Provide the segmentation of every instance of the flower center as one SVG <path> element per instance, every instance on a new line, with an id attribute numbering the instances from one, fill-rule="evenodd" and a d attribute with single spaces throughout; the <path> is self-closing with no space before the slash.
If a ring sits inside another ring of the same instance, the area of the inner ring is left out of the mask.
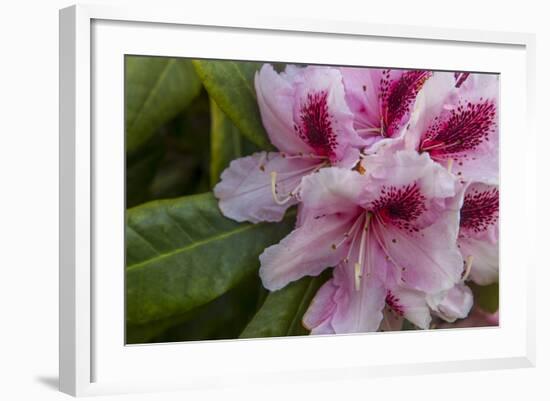
<path id="1" fill-rule="evenodd" d="M 392 137 L 397 134 L 403 118 L 409 111 L 420 90 L 426 81 L 431 76 L 431 72 L 415 70 L 404 72 L 398 80 L 390 80 L 390 70 L 383 70 L 380 85 L 379 101 L 381 110 L 381 132 L 383 136 Z"/>
<path id="2" fill-rule="evenodd" d="M 399 264 L 392 258 L 378 230 L 389 223 L 399 228 L 412 232 L 419 232 L 418 228 L 414 225 L 414 221 L 426 210 L 425 199 L 416 183 L 412 183 L 406 186 L 398 187 L 391 186 L 382 188 L 380 197 L 376 200 L 365 210 L 359 214 L 350 228 L 339 242 L 331 245 L 334 250 L 345 244 L 349 246 L 347 255 L 343 262 L 347 265 L 350 261 L 350 256 L 358 241 L 359 250 L 357 260 L 353 262 L 355 281 L 355 289 L 359 292 L 361 280 L 364 275 L 369 276 L 372 269 L 377 267 L 369 264 L 370 257 L 365 258 L 367 240 L 374 240 L 378 243 L 382 250 L 386 254 L 386 258 L 399 268 Z"/>
<path id="3" fill-rule="evenodd" d="M 425 197 L 421 194 L 420 189 L 415 182 L 406 186 L 399 187 L 391 186 L 387 187 L 383 186 L 381 190 L 381 196 L 372 203 L 371 206 L 377 218 L 382 224 L 391 223 L 399 228 L 409 231 L 418 231 L 418 228 L 414 226 L 414 222 L 421 214 L 427 210 L 425 203 Z"/>
<path id="4" fill-rule="evenodd" d="M 435 160 L 442 160 L 447 159 L 446 155 L 454 154 L 454 159 L 458 159 L 457 153 L 470 151 L 476 148 L 485 141 L 489 141 L 489 135 L 495 130 L 496 106 L 492 101 L 487 100 L 476 103 L 468 102 L 466 105 L 460 104 L 455 108 L 450 110 L 450 116 L 446 119 L 441 119 L 437 117 L 429 128 L 424 134 L 419 147 L 420 152 L 429 152 L 431 157 Z"/>
<path id="5" fill-rule="evenodd" d="M 476 189 L 466 194 L 464 200 L 462 208 L 460 212 L 460 227 L 479 232 L 486 231 L 489 227 L 498 221 L 499 203 L 499 191 L 496 187 L 482 191 Z"/>
<path id="6" fill-rule="evenodd" d="M 306 102 L 301 106 L 300 115 L 300 123 L 294 127 L 301 139 L 308 144 L 319 155 L 329 157 L 333 155 L 338 143 L 332 124 L 332 120 L 328 110 L 327 97 L 328 95 L 326 91 L 320 91 L 322 92 L 308 93 Z"/>

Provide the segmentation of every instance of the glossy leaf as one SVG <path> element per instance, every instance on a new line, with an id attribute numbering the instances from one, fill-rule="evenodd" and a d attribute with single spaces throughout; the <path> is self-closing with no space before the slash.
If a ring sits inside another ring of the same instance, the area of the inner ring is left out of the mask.
<path id="1" fill-rule="evenodd" d="M 240 338 L 278 337 L 283 336 L 304 335 L 309 333 L 307 329 L 302 326 L 302 318 L 315 294 L 320 287 L 328 278 L 330 274 L 328 271 L 317 277 L 305 277 L 284 287 L 283 289 L 270 293 L 267 297 L 263 305 L 241 334 Z"/>
<path id="2" fill-rule="evenodd" d="M 206 91 L 201 91 L 201 93 L 184 112 L 179 113 L 177 117 L 163 126 L 162 131 L 165 147 L 165 155 L 158 168 L 158 172 L 151 185 L 151 194 L 153 199 L 166 199 L 206 192 L 210 189 L 209 177 L 210 153 L 210 112 L 209 99 Z"/>
<path id="3" fill-rule="evenodd" d="M 181 314 L 211 301 L 234 287 L 244 278 L 258 269 L 259 265 L 258 255 L 268 246 L 277 242 L 292 230 L 295 215 L 287 215 L 281 223 L 239 224 L 222 216 L 217 205 L 217 200 L 209 193 L 168 200 L 151 202 L 128 210 L 126 229 L 126 304 L 127 322 L 131 324 L 141 324 Z"/>
<path id="4" fill-rule="evenodd" d="M 192 60 L 198 74 L 209 94 L 220 108 L 231 120 L 244 136 L 262 149 L 272 149 L 261 120 L 254 87 L 254 74 L 261 67 L 261 63 L 248 62 L 205 60 Z"/>
<path id="5" fill-rule="evenodd" d="M 198 308 L 189 312 L 179 316 L 172 316 L 172 317 L 154 321 L 143 324 L 126 324 L 126 344 L 144 344 L 154 342 L 154 339 L 172 327 L 187 321 L 191 319 L 195 315 L 195 311 L 199 312 L 201 308 Z"/>
<path id="6" fill-rule="evenodd" d="M 136 151 L 140 146 L 144 145 L 159 127 L 177 115 L 177 113 L 185 109 L 200 92 L 201 84 L 190 61 L 182 59 L 159 57 L 127 56 L 125 60 L 125 101 L 126 151 L 130 153 Z"/>
<path id="7" fill-rule="evenodd" d="M 162 141 L 159 137 L 155 137 L 150 141 L 141 149 L 126 159 L 126 207 L 130 208 L 149 200 L 151 196 L 150 187 L 155 177 L 160 162 L 164 155 L 164 149 Z"/>
<path id="8" fill-rule="evenodd" d="M 485 286 L 480 286 L 473 283 L 469 283 L 474 295 L 474 301 L 479 307 L 488 312 L 492 313 L 496 312 L 499 308 L 499 282 Z"/>
<path id="9" fill-rule="evenodd" d="M 197 341 L 227 339 L 236 339 L 256 311 L 257 302 L 259 293 L 259 277 L 255 271 L 235 287 L 215 300 L 190 312 L 194 314 L 192 318 L 165 331 L 160 335 L 153 338 L 151 342 L 166 342 Z"/>
<path id="10" fill-rule="evenodd" d="M 215 101 L 211 100 L 211 115 L 211 127 L 210 138 L 211 142 L 210 165 L 210 181 L 211 187 L 217 184 L 224 169 L 227 168 L 231 161 L 237 158 L 254 153 L 259 148 L 243 137 L 238 129 L 217 105 Z"/>
<path id="11" fill-rule="evenodd" d="M 237 338 L 244 327 L 256 312 L 258 299 L 262 290 L 258 274 L 254 272 L 227 293 L 204 305 L 193 309 L 185 314 L 151 322 L 144 325 L 127 325 L 126 330 L 127 344 L 136 344 L 166 342 L 175 342 L 201 340 L 228 339 Z"/>

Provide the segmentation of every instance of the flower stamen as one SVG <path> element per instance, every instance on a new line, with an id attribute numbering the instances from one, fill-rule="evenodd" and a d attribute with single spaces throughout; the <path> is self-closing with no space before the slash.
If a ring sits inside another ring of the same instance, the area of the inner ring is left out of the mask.
<path id="1" fill-rule="evenodd" d="M 372 229 L 375 239 L 379 245 L 386 256 L 386 260 L 392 263 L 393 264 L 398 268 L 399 268 L 399 264 L 392 257 L 389 251 L 377 230 L 376 225 L 373 225 Z M 377 215 L 375 214 L 376 221 L 380 222 L 383 220 L 379 220 Z M 402 272 L 406 270 L 405 268 L 401 267 L 400 269 Z"/>
<path id="2" fill-rule="evenodd" d="M 466 259 L 466 265 L 464 271 L 462 280 L 465 281 L 466 281 L 471 271 L 472 266 L 473 262 L 473 257 L 472 255 L 468 255 Z"/>
<path id="3" fill-rule="evenodd" d="M 345 264 L 349 263 L 350 256 L 356 241 L 359 230 L 356 229 L 358 222 L 363 221 L 363 216 L 366 214 L 362 213 L 357 219 L 353 225 L 353 230 L 349 230 L 350 236 L 353 231 L 353 235 L 349 246 L 347 255 L 346 256 L 343 260 Z"/>
<path id="4" fill-rule="evenodd" d="M 358 260 L 355 264 L 355 290 L 358 291 L 360 290 L 360 282 L 362 275 L 362 266 L 364 257 L 365 245 L 365 237 L 368 230 L 369 224 L 372 216 L 372 212 L 367 212 L 364 225 L 362 231 L 360 240 L 360 244 Z"/>
<path id="5" fill-rule="evenodd" d="M 273 198 L 274 201 L 279 205 L 284 205 L 290 201 L 295 195 L 298 191 L 301 185 L 301 181 L 296 188 L 289 193 L 287 197 L 280 199 L 277 193 L 276 184 L 277 176 L 277 172 L 273 171 L 271 173 L 271 190 Z"/>
<path id="6" fill-rule="evenodd" d="M 450 174 L 451 173 L 453 165 L 453 159 L 448 159 L 447 162 L 447 170 Z"/>
<path id="7" fill-rule="evenodd" d="M 343 237 L 337 244 L 333 244 L 332 247 L 335 251 L 338 248 L 348 240 L 350 236 L 354 233 L 361 219 L 359 217 L 353 224 L 351 228 L 345 233 Z"/>
<path id="8" fill-rule="evenodd" d="M 288 195 L 284 199 L 279 198 L 277 191 L 277 180 L 278 174 L 276 171 L 272 171 L 270 175 L 271 175 L 271 189 L 273 200 L 279 205 L 284 205 L 290 201 L 293 198 L 297 196 L 301 188 L 301 178 L 299 181 L 298 185 L 288 193 Z M 284 177 L 281 181 L 287 180 L 297 176 L 304 175 L 308 173 L 316 173 L 322 168 L 330 164 L 330 163 L 326 157 L 322 157 L 322 162 L 313 166 L 309 166 L 300 170 L 295 170 L 287 173 L 283 173 Z M 314 158 L 318 157 L 314 155 L 307 156 L 303 155 L 303 154 L 297 157 L 304 158 L 309 157 Z M 295 156 L 286 156 L 286 158 L 290 158 Z"/>
<path id="9" fill-rule="evenodd" d="M 420 149 L 422 152 L 426 151 L 439 150 L 443 150 L 460 144 L 462 142 L 459 140 L 449 144 L 444 143 L 446 142 L 441 142 L 426 146 L 424 146 L 424 142 L 428 142 L 430 141 L 425 141 L 423 140 L 421 146 L 420 144 Z"/>
<path id="10" fill-rule="evenodd" d="M 283 152 L 282 157 L 286 159 L 296 159 L 300 158 L 309 159 L 316 159 L 327 160 L 327 157 L 322 155 L 318 155 L 313 153 L 305 154 L 288 155 L 284 153 Z"/>
<path id="11" fill-rule="evenodd" d="M 380 127 L 370 127 L 368 128 L 362 128 L 356 129 L 357 133 L 375 133 L 379 134 L 382 132 L 382 128 Z"/>
<path id="12" fill-rule="evenodd" d="M 355 290 L 358 291 L 360 290 L 361 280 L 362 275 L 361 272 L 361 267 L 360 263 L 355 263 Z"/>

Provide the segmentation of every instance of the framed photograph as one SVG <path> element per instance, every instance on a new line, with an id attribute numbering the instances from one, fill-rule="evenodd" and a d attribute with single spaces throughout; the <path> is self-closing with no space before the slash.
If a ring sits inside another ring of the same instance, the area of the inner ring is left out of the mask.
<path id="1" fill-rule="evenodd" d="M 534 365 L 534 191 L 534 133 L 531 127 L 534 78 L 533 35 L 336 22 L 246 18 L 239 20 L 138 8 L 116 9 L 103 6 L 74 6 L 60 11 L 60 390 L 75 395 L 197 389 L 255 382 L 273 383 L 352 377 L 526 367 Z"/>

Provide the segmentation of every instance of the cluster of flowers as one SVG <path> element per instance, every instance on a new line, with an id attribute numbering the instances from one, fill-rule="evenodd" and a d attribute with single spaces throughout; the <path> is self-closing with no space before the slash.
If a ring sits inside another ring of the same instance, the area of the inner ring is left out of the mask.
<path id="1" fill-rule="evenodd" d="M 288 207 L 298 204 L 296 228 L 279 243 L 266 249 L 261 256 L 260 276 L 265 287 L 273 292 L 304 276 L 316 276 L 327 268 L 334 268 L 332 278 L 319 289 L 303 318 L 303 323 L 314 335 L 400 329 L 404 318 L 419 328 L 429 328 L 433 315 L 448 322 L 467 317 L 473 305 L 473 296 L 466 279 L 484 286 L 498 280 L 498 76 L 481 74 L 314 66 L 301 67 L 289 66 L 280 74 L 266 63 L 255 76 L 255 89 L 264 126 L 278 152 L 261 152 L 232 161 L 214 190 L 223 214 L 237 221 L 281 221 Z"/>

